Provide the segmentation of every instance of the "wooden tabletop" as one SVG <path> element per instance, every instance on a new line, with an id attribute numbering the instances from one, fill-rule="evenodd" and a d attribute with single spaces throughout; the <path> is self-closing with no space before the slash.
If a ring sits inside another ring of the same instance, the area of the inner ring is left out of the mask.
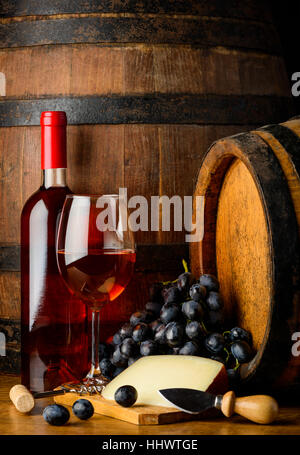
<path id="1" fill-rule="evenodd" d="M 44 421 L 42 414 L 44 407 L 54 402 L 52 398 L 36 400 L 36 405 L 30 414 L 24 415 L 17 411 L 9 398 L 9 391 L 12 386 L 20 382 L 19 376 L 0 375 L 0 435 L 186 435 L 300 435 L 300 407 L 281 407 L 277 421 L 270 425 L 262 425 L 254 424 L 236 415 L 229 419 L 220 417 L 221 418 L 200 421 L 175 423 L 167 425 L 155 425 L 139 426 L 95 414 L 89 421 L 80 421 L 71 414 L 70 420 L 66 425 L 59 427 L 51 426 Z"/>

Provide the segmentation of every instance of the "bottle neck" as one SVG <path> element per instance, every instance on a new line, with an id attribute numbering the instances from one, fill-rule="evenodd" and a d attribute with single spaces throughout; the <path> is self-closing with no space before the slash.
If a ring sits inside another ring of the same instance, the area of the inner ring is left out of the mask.
<path id="1" fill-rule="evenodd" d="M 67 167 L 66 139 L 66 126 L 46 126 L 42 125 L 41 130 L 41 169 L 58 169 Z"/>
<path id="2" fill-rule="evenodd" d="M 46 188 L 47 189 L 51 187 L 65 187 L 67 186 L 66 179 L 66 168 L 52 168 L 50 169 L 43 169 L 42 172 L 42 186 Z"/>

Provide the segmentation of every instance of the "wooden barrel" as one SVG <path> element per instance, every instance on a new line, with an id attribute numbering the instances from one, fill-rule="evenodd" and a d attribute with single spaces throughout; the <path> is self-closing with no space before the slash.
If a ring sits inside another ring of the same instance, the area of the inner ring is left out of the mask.
<path id="1" fill-rule="evenodd" d="M 192 270 L 198 275 L 204 272 L 218 274 L 221 292 L 224 298 L 226 319 L 229 324 L 242 326 L 251 332 L 256 355 L 250 363 L 242 366 L 241 373 L 244 385 L 248 387 L 271 388 L 278 392 L 297 392 L 300 397 L 300 351 L 295 344 L 300 336 L 299 243 L 300 217 L 300 118 L 280 124 L 269 125 L 247 133 L 242 133 L 219 140 L 212 145 L 202 159 L 195 195 L 205 196 L 204 223 L 204 236 L 202 242 L 191 244 L 191 256 Z"/>
<path id="2" fill-rule="evenodd" d="M 28 1 L 14 0 L 0 5 L 0 152 L 1 156 L 0 203 L 0 328 L 7 336 L 8 356 L 0 358 L 0 365 L 13 372 L 18 357 L 20 304 L 19 289 L 19 217 L 24 202 L 40 184 L 40 113 L 44 110 L 65 110 L 68 117 L 68 181 L 73 192 L 98 193 L 117 192 L 119 187 L 127 188 L 128 196 L 141 195 L 150 200 L 151 195 L 192 195 L 196 179 L 199 158 L 216 139 L 250 129 L 266 122 L 280 122 L 294 113 L 278 36 L 273 24 L 268 3 L 259 0 L 229 1 L 122 1 Z M 136 232 L 138 246 L 137 271 L 125 294 L 103 310 L 103 337 L 147 300 L 147 287 L 153 280 L 174 278 L 181 270 L 181 257 L 187 258 L 187 248 L 184 242 L 185 232 L 160 231 Z"/>

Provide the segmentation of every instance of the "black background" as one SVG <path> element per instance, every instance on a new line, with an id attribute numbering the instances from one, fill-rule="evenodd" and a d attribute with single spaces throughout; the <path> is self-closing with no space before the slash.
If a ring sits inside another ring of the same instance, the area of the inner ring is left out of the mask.
<path id="1" fill-rule="evenodd" d="M 283 2 L 278 2 L 274 0 L 271 0 L 271 2 L 273 13 L 274 21 L 280 36 L 284 59 L 285 57 L 286 66 L 291 88 L 294 83 L 291 79 L 292 74 L 296 72 L 300 72 L 300 0 L 286 0 Z M 300 115 L 300 96 L 298 97 L 294 97 L 295 107 L 295 113 Z"/>

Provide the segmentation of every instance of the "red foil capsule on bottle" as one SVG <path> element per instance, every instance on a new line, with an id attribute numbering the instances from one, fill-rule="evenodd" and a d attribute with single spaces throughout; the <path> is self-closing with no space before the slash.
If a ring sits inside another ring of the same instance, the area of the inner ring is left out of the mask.
<path id="1" fill-rule="evenodd" d="M 40 120 L 41 128 L 41 169 L 67 168 L 66 140 L 66 130 L 67 120 L 66 113 L 62 111 L 45 111 L 47 112 L 42 112 Z"/>

